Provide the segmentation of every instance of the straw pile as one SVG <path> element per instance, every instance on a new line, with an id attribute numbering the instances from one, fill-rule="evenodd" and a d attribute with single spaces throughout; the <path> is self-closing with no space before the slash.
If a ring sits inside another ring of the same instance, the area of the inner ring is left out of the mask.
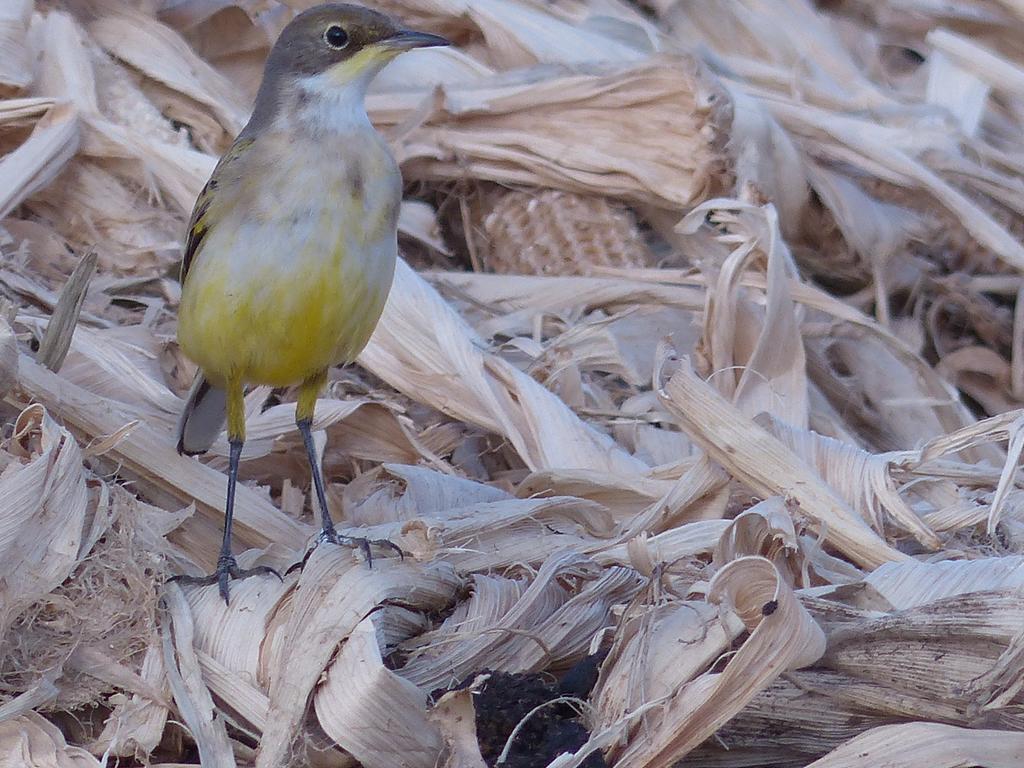
<path id="1" fill-rule="evenodd" d="M 0 572 L 0 764 L 39 766 L 153 765 L 480 766 L 811 766 L 815 767 L 1024 765 L 1024 480 L 1018 470 L 1024 443 L 1024 13 L 1019 2 L 656 0 L 642 5 L 608 0 L 386 0 L 385 9 L 458 44 L 402 57 L 379 78 L 367 106 L 401 160 L 407 186 L 401 221 L 402 261 L 382 323 L 356 367 L 335 371 L 314 423 L 335 517 L 345 532 L 396 541 L 409 556 L 364 562 L 351 550 L 319 546 L 301 573 L 236 582 L 228 609 L 213 590 L 164 584 L 169 574 L 211 569 L 220 539 L 227 447 L 223 437 L 202 461 L 176 456 L 170 434 L 193 370 L 174 344 L 183 222 L 217 158 L 244 123 L 270 42 L 295 9 L 251 0 L 8 0 L 0 6 Z M 315 529 L 290 392 L 255 388 L 248 396 L 249 428 L 236 513 L 240 563 L 286 567 L 300 557 Z"/>

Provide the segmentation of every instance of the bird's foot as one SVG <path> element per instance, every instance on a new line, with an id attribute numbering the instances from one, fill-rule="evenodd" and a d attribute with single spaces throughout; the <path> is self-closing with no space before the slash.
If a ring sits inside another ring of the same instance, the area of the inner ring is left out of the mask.
<path id="1" fill-rule="evenodd" d="M 287 575 L 296 570 L 301 570 L 306 564 L 315 549 L 323 543 L 329 543 L 361 549 L 367 561 L 368 567 L 372 568 L 373 560 L 372 547 L 376 546 L 394 551 L 404 560 L 404 551 L 394 543 L 386 539 L 370 539 L 359 537 L 351 537 L 338 534 L 335 527 L 331 526 L 321 531 L 312 547 L 307 550 L 302 559 L 289 567 L 285 573 Z"/>
<path id="2" fill-rule="evenodd" d="M 179 575 L 171 577 L 168 581 L 174 581 L 184 584 L 199 586 L 219 585 L 219 592 L 227 605 L 229 602 L 229 580 L 234 579 L 239 580 L 262 574 L 270 574 L 283 581 L 282 576 L 274 569 L 268 566 L 257 566 L 247 569 L 238 568 L 235 557 L 229 554 L 219 556 L 216 570 L 212 573 L 201 577 L 186 575 Z"/>

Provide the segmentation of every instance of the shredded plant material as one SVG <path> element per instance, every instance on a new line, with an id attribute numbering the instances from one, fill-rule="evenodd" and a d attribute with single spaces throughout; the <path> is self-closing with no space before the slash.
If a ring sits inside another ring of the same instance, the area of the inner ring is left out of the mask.
<path id="1" fill-rule="evenodd" d="M 400 57 L 374 81 L 366 106 L 400 162 L 405 182 L 398 273 L 380 325 L 355 366 L 334 369 L 312 425 L 339 533 L 396 542 L 405 558 L 319 545 L 302 569 L 233 582 L 229 607 L 212 588 L 166 582 L 171 574 L 208 572 L 219 549 L 229 446 L 223 434 L 200 459 L 177 456 L 172 431 L 195 369 L 174 341 L 184 226 L 200 188 L 247 118 L 270 44 L 303 2 L 6 0 L 0 17 L 0 763 L 30 767 L 130 765 L 615 768 L 835 768 L 1024 766 L 1024 158 L 1024 14 L 1018 2 L 601 0 L 387 0 L 380 8 L 456 44 Z M 290 389 L 253 388 L 247 395 L 247 433 L 234 519 L 239 565 L 287 569 L 304 555 L 318 528 Z"/>

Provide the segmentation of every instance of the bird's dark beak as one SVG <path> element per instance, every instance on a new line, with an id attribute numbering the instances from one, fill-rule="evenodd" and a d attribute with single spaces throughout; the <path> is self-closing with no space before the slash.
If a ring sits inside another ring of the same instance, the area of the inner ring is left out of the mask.
<path id="1" fill-rule="evenodd" d="M 418 48 L 430 47 L 447 46 L 451 44 L 446 38 L 432 34 L 418 31 L 402 29 L 381 41 L 381 45 L 393 50 L 402 51 Z"/>

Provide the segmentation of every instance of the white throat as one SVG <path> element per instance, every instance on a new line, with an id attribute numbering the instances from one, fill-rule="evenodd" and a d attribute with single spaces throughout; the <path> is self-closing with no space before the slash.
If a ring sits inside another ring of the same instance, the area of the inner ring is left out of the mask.
<path id="1" fill-rule="evenodd" d="M 297 84 L 303 93 L 301 98 L 297 100 L 295 116 L 314 133 L 330 132 L 345 133 L 366 128 L 371 126 L 365 107 L 365 96 L 367 87 L 374 73 L 369 72 L 364 76 L 340 86 L 332 80 L 329 71 L 299 79 Z"/>

